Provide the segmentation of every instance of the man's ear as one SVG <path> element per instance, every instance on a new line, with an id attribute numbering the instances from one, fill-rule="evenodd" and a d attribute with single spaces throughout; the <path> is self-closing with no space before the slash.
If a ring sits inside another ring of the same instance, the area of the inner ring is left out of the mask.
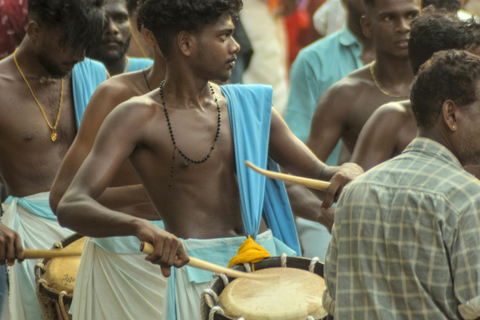
<path id="1" fill-rule="evenodd" d="M 372 34 L 371 22 L 369 18 L 366 17 L 366 15 L 362 15 L 360 22 L 363 34 L 364 34 L 367 39 L 372 39 L 373 35 Z"/>
<path id="2" fill-rule="evenodd" d="M 152 47 L 154 51 L 158 53 L 159 55 L 165 59 L 165 58 L 162 52 L 154 35 L 152 31 L 142 26 L 140 31 L 144 40 L 147 45 Z"/>
<path id="3" fill-rule="evenodd" d="M 35 43 L 37 43 L 41 38 L 41 29 L 37 22 L 35 21 L 29 21 L 28 25 L 27 26 L 27 33 L 30 39 Z"/>
<path id="4" fill-rule="evenodd" d="M 442 117 L 444 122 L 447 129 L 453 132 L 457 131 L 458 127 L 458 115 L 459 109 L 456 105 L 452 100 L 447 100 L 443 103 L 442 108 Z"/>
<path id="5" fill-rule="evenodd" d="M 177 39 L 179 48 L 185 56 L 190 56 L 192 53 L 196 48 L 196 37 L 190 33 L 189 33 L 185 31 L 182 31 L 178 34 Z"/>

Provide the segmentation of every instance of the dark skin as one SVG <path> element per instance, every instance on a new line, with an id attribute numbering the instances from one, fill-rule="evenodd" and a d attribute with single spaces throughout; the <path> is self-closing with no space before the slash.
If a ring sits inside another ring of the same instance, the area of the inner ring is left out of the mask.
<path id="1" fill-rule="evenodd" d="M 401 153 L 407 146 L 417 135 L 417 129 L 414 115 L 409 100 L 405 100 L 397 103 L 389 103 L 378 108 L 372 115 L 363 128 L 353 152 L 351 160 L 359 165 L 366 170 Z"/>
<path id="2" fill-rule="evenodd" d="M 170 276 L 170 266 L 182 267 L 189 259 L 178 237 L 204 239 L 244 235 L 240 206 L 233 141 L 228 114 L 228 104 L 219 87 L 208 81 L 212 79 L 228 80 L 234 65 L 232 58 L 240 48 L 233 38 L 233 23 L 229 15 L 225 13 L 214 23 L 208 25 L 196 36 L 182 30 L 175 38 L 167 62 L 164 97 L 170 121 L 178 147 L 192 159 L 202 159 L 210 151 L 217 128 L 217 106 L 210 90 L 210 84 L 214 89 L 221 111 L 221 128 L 217 144 L 209 159 L 201 164 L 185 164 L 180 154 L 172 158 L 173 147 L 158 89 L 138 98 L 134 98 L 120 105 L 111 112 L 100 129 L 92 151 L 82 165 L 58 207 L 57 212 L 60 223 L 89 236 L 100 237 L 119 235 L 135 235 L 139 240 L 153 243 L 155 250 L 146 259 L 161 266 L 163 275 Z M 271 121 L 269 155 L 281 165 L 295 174 L 333 181 L 324 201 L 330 205 L 346 183 L 362 172 L 358 165 L 348 164 L 340 167 L 328 167 L 318 160 L 290 131 L 278 113 L 273 110 Z M 157 211 L 165 223 L 166 231 L 159 228 L 144 220 L 101 206 L 95 199 L 104 192 L 120 167 L 127 159 L 131 161 Z M 174 174 L 171 178 L 172 160 L 175 167 Z M 266 227 L 260 226 L 260 233 Z"/>
<path id="3" fill-rule="evenodd" d="M 129 18 L 125 0 L 108 0 L 104 7 L 106 21 L 100 42 L 89 53 L 89 57 L 101 61 L 105 66 L 111 76 L 123 73 L 125 70 L 128 63 L 126 53 L 128 49 L 131 35 Z"/>
<path id="4" fill-rule="evenodd" d="M 408 59 L 408 41 L 410 30 L 410 23 L 419 12 L 419 1 L 413 0 L 381 0 L 376 2 L 376 6 L 372 8 L 367 8 L 366 16 L 362 17 L 362 27 L 366 37 L 373 40 L 377 59 L 373 66 L 373 71 L 379 87 L 375 84 L 369 65 L 353 72 L 332 86 L 325 94 L 320 101 L 313 117 L 311 131 L 306 143 L 321 160 L 326 160 L 336 145 L 340 138 L 348 152 L 352 153 L 362 128 L 373 112 L 380 106 L 391 101 L 400 101 L 408 97 L 410 85 L 413 79 L 413 74 Z"/>
<path id="5" fill-rule="evenodd" d="M 6 188 L 8 196 L 23 197 L 37 193 L 49 191 L 61 162 L 73 140 L 75 135 L 75 125 L 72 83 L 70 73 L 76 63 L 84 59 L 84 54 L 77 52 L 70 48 L 63 48 L 59 45 L 61 30 L 41 26 L 33 20 L 28 25 L 27 35 L 16 52 L 17 62 L 41 105 L 50 123 L 54 124 L 58 113 L 61 87 L 61 76 L 64 80 L 63 100 L 61 113 L 57 128 L 58 138 L 54 143 L 51 139 L 52 131 L 47 124 L 39 108 L 15 64 L 13 54 L 0 62 L 0 86 L 5 94 L 0 95 L 0 107 L 2 114 L 0 123 L 0 181 Z M 7 261 L 11 266 L 15 259 L 23 260 L 23 249 L 18 234 L 0 223 L 0 265 Z"/>
<path id="6" fill-rule="evenodd" d="M 74 141 L 63 161 L 50 192 L 50 204 L 55 213 L 58 203 L 70 184 L 82 163 L 90 152 L 92 148 L 99 129 L 104 120 L 115 107 L 128 99 L 148 93 L 151 88 L 157 88 L 165 76 L 165 60 L 156 51 L 154 64 L 145 71 L 147 83 L 143 71 L 132 72 L 113 77 L 99 86 L 90 100 L 82 120 L 82 124 Z M 121 167 L 107 189 L 98 200 L 104 205 L 113 209 L 149 220 L 155 220 L 159 218 L 141 184 L 141 180 L 129 161 L 127 161 Z M 149 45 L 156 46 L 156 43 L 150 31 L 143 29 Z"/>

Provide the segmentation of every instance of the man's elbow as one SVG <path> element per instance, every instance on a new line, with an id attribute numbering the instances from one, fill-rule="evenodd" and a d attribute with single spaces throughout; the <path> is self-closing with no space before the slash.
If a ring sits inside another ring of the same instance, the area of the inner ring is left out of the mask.
<path id="1" fill-rule="evenodd" d="M 56 190 L 52 188 L 52 189 L 49 196 L 49 203 L 52 211 L 55 215 L 59 215 L 57 213 L 59 203 L 61 199 L 61 195 Z"/>

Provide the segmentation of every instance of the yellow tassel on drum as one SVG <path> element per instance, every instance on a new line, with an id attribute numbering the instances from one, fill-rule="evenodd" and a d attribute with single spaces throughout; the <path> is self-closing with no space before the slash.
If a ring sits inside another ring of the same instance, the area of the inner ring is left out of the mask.
<path id="1" fill-rule="evenodd" d="M 255 263 L 260 261 L 271 256 L 263 247 L 258 244 L 249 236 L 248 236 L 247 240 L 240 246 L 237 255 L 232 258 L 229 263 L 228 267 L 232 267 L 233 265 L 245 263 Z"/>

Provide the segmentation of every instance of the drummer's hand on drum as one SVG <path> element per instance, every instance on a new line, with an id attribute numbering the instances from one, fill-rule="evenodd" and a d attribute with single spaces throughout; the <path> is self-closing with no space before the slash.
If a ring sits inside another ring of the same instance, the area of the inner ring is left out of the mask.
<path id="1" fill-rule="evenodd" d="M 16 259 L 21 263 L 24 259 L 24 251 L 19 234 L 13 230 L 9 228 L 2 223 L 0 223 L 0 265 L 4 265 L 6 261 L 9 266 L 13 265 Z"/>
<path id="2" fill-rule="evenodd" d="M 154 252 L 146 256 L 145 260 L 150 261 L 151 263 L 160 265 L 162 273 L 165 277 L 169 277 L 171 273 L 171 265 L 179 268 L 187 264 L 190 260 L 185 250 L 181 241 L 176 236 L 148 222 L 143 226 L 141 227 L 137 233 L 137 237 L 140 241 L 144 241 L 152 244 L 154 248 Z"/>
<path id="3" fill-rule="evenodd" d="M 363 169 L 355 163 L 346 163 L 341 165 L 333 176 L 330 180 L 331 186 L 327 189 L 327 193 L 324 198 L 321 208 L 326 209 L 332 206 L 338 199 L 345 185 L 355 178 L 363 173 Z"/>

